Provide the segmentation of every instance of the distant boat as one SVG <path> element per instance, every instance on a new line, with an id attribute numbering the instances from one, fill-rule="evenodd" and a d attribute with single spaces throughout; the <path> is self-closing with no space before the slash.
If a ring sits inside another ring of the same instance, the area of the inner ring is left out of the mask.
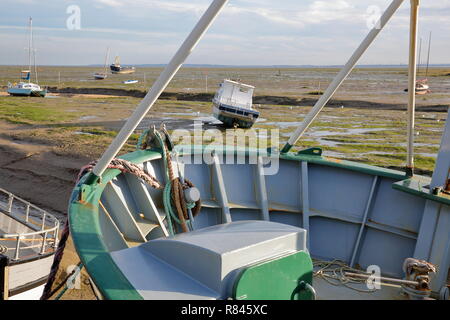
<path id="1" fill-rule="evenodd" d="M 97 80 L 103 80 L 107 78 L 107 63 L 109 55 L 109 49 L 108 47 L 105 59 L 104 67 L 104 71 L 101 73 L 96 73 L 94 74 L 94 78 Z"/>
<path id="2" fill-rule="evenodd" d="M 138 83 L 138 80 L 127 80 L 122 82 L 124 84 L 131 84 Z"/>
<path id="3" fill-rule="evenodd" d="M 37 83 L 37 73 L 35 51 L 32 46 L 33 46 L 32 18 L 30 17 L 29 21 L 30 35 L 28 52 L 29 50 L 29 66 L 28 70 L 21 71 L 21 80 L 26 80 L 29 82 L 22 81 L 18 83 L 8 83 L 8 87 L 7 91 L 10 95 L 15 96 L 34 96 L 43 97 L 47 94 L 47 90 L 42 88 L 37 84 L 31 83 L 32 63 L 32 56 L 34 60 L 34 65 L 36 81 Z"/>
<path id="4" fill-rule="evenodd" d="M 417 95 L 421 95 L 426 94 L 431 92 L 430 88 L 428 84 L 428 79 L 423 79 L 421 80 L 417 80 L 416 83 L 416 93 Z"/>
<path id="5" fill-rule="evenodd" d="M 427 64 L 426 68 L 425 79 L 419 80 L 417 80 L 416 85 L 416 94 L 424 94 L 431 93 L 430 87 L 428 83 L 428 79 L 427 79 L 429 68 L 430 59 L 431 41 L 432 33 L 431 31 L 429 36 L 428 51 Z"/>
<path id="6" fill-rule="evenodd" d="M 424 95 L 430 93 L 431 93 L 430 86 L 429 86 L 427 77 L 428 75 L 430 58 L 431 40 L 432 33 L 430 31 L 428 50 L 427 64 L 426 68 L 425 77 L 424 79 L 416 80 L 416 82 L 415 91 L 416 95 Z M 422 39 L 420 39 L 419 52 L 419 60 L 417 68 L 417 73 L 420 73 L 421 57 Z M 403 91 L 408 92 L 408 88 Z"/>
<path id="7" fill-rule="evenodd" d="M 118 56 L 116 56 L 114 64 L 111 64 L 110 67 L 112 73 L 115 74 L 130 74 L 135 72 L 135 67 L 122 67 L 120 63 L 120 57 Z"/>
<path id="8" fill-rule="evenodd" d="M 98 80 L 103 80 L 107 78 L 107 74 L 105 73 L 95 73 L 94 76 L 95 79 Z"/>
<path id="9" fill-rule="evenodd" d="M 220 85 L 220 87 L 213 100 L 213 115 L 227 127 L 233 127 L 250 128 L 255 123 L 259 116 L 259 112 L 253 109 L 252 108 L 252 99 L 254 87 L 243 83 L 226 79 Z"/>

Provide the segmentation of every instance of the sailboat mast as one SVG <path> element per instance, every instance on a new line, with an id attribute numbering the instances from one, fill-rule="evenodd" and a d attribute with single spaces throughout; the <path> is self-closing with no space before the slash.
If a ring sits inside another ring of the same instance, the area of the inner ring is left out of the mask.
<path id="1" fill-rule="evenodd" d="M 429 66 L 430 58 L 431 42 L 432 35 L 432 31 L 430 31 L 429 41 L 428 48 L 427 64 L 426 71 L 426 77 L 428 76 Z"/>
<path id="2" fill-rule="evenodd" d="M 419 47 L 418 57 L 417 68 L 419 74 L 420 71 L 421 60 L 422 44 L 422 38 L 420 38 Z"/>
<path id="3" fill-rule="evenodd" d="M 37 50 L 33 49 L 33 54 L 34 70 L 35 74 L 36 84 L 39 84 L 38 79 L 38 75 L 36 61 L 36 51 Z"/>
<path id="4" fill-rule="evenodd" d="M 33 46 L 32 39 L 32 17 L 30 17 L 29 20 L 30 35 L 29 40 L 29 50 L 28 48 L 29 56 L 29 66 L 28 70 L 31 74 L 32 56 L 32 44 Z M 31 76 L 30 74 L 28 81 L 31 82 Z"/>
<path id="5" fill-rule="evenodd" d="M 109 55 L 109 51 L 110 49 L 108 46 L 106 55 L 105 59 L 104 68 L 104 72 L 106 75 L 107 71 L 107 63 Z"/>

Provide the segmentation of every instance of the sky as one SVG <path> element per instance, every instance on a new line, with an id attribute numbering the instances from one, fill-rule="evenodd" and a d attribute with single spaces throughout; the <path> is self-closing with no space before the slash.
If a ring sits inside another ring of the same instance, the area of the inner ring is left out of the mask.
<path id="1" fill-rule="evenodd" d="M 168 62 L 212 0 L 44 0 L 1 0 L 0 23 L 0 65 L 22 65 L 27 63 L 28 29 L 28 17 L 32 16 L 37 63 L 41 65 L 80 65 L 103 64 L 107 48 L 111 50 L 109 62 L 113 61 L 114 56 L 120 55 L 122 64 L 164 64 Z M 343 65 L 368 32 L 370 23 L 389 6 L 391 0 L 231 0 L 185 63 L 193 64 L 247 65 Z M 431 64 L 450 64 L 450 0 L 421 0 L 420 35 L 423 41 L 422 60 L 426 59 L 429 33 L 432 32 Z M 405 0 L 402 6 L 373 45 L 361 60 L 359 64 L 406 64 L 408 60 L 409 26 L 409 0 Z"/>

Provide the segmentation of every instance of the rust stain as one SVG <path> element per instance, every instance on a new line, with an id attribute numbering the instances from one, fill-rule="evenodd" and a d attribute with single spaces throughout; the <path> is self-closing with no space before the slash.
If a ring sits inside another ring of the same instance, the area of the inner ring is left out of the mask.
<path id="1" fill-rule="evenodd" d="M 322 157 L 326 160 L 332 162 L 338 163 L 342 163 L 342 160 L 333 158 L 326 157 Z"/>

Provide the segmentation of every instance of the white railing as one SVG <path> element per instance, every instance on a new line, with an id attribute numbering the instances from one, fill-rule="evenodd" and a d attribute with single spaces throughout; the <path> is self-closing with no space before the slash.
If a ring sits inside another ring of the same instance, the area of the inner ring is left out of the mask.
<path id="1" fill-rule="evenodd" d="M 15 251 L 13 260 L 21 260 L 21 251 L 28 249 L 40 248 L 39 253 L 41 255 L 45 253 L 47 248 L 51 246 L 55 249 L 58 243 L 58 235 L 60 224 L 57 218 L 46 211 L 24 200 L 5 190 L 0 188 L 0 195 L 3 199 L 0 198 L 0 209 L 3 209 L 11 218 L 15 219 L 27 228 L 36 231 L 30 232 L 4 234 L 0 236 L 4 240 L 15 240 Z M 29 240 L 31 244 L 26 246 L 21 246 L 21 242 L 28 242 Z M 39 242 L 37 245 L 32 243 Z"/>

